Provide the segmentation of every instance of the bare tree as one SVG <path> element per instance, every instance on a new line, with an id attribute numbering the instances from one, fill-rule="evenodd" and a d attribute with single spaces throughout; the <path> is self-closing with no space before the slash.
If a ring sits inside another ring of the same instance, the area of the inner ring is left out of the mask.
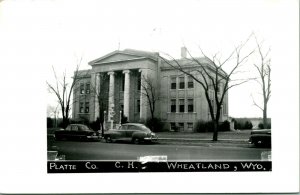
<path id="1" fill-rule="evenodd" d="M 218 53 L 209 58 L 200 47 L 200 50 L 204 58 L 196 58 L 192 56 L 188 49 L 187 51 L 190 57 L 191 58 L 184 58 L 191 63 L 188 65 L 194 65 L 193 68 L 188 67 L 184 65 L 178 60 L 167 54 L 168 60 L 163 58 L 162 58 L 165 63 L 177 70 L 191 77 L 195 81 L 203 88 L 205 97 L 207 101 L 211 118 L 214 124 L 213 141 L 217 141 L 218 139 L 219 122 L 221 114 L 221 110 L 223 105 L 224 98 L 229 89 L 233 87 L 238 86 L 250 80 L 248 79 L 237 79 L 235 80 L 231 79 L 232 75 L 240 72 L 239 70 L 245 63 L 254 50 L 250 51 L 243 55 L 242 56 L 242 51 L 249 40 L 251 36 L 245 41 L 234 48 L 232 52 L 223 60 L 221 59 L 221 55 Z M 228 74 L 221 68 L 230 62 L 232 62 L 232 67 Z M 210 91 L 211 91 L 213 95 L 210 95 Z"/>
<path id="2" fill-rule="evenodd" d="M 153 120 L 155 118 L 154 113 L 155 113 L 156 103 L 159 99 L 159 95 L 157 94 L 157 90 L 153 80 L 148 76 L 144 76 L 143 74 L 141 84 L 141 94 L 146 98 L 147 102 L 146 104 L 149 106 L 151 116 L 151 120 Z"/>
<path id="3" fill-rule="evenodd" d="M 268 123 L 267 118 L 267 114 L 268 102 L 271 96 L 271 70 L 270 63 L 271 65 L 271 60 L 269 56 L 270 51 L 270 47 L 266 52 L 263 52 L 262 43 L 262 41 L 260 44 L 256 37 L 255 38 L 257 47 L 260 61 L 258 65 L 254 63 L 254 65 L 256 69 L 259 74 L 259 78 L 256 80 L 259 84 L 261 88 L 263 100 L 263 104 L 262 106 L 256 103 L 253 97 L 253 101 L 254 105 L 260 109 L 263 113 L 263 124 L 264 128 L 266 128 Z"/>
<path id="4" fill-rule="evenodd" d="M 99 126 L 100 124 L 102 136 L 104 136 L 104 122 L 105 118 L 104 113 L 106 106 L 105 101 L 106 103 L 107 97 L 106 99 L 108 92 L 108 88 L 105 88 L 105 81 L 109 78 L 107 74 L 104 73 L 100 73 L 102 74 L 99 74 L 98 79 L 96 77 L 95 82 L 92 86 L 91 84 L 91 93 L 94 95 L 95 99 L 95 103 L 97 103 L 99 107 L 98 111 Z"/>
<path id="5" fill-rule="evenodd" d="M 64 71 L 61 79 L 57 76 L 56 72 L 53 66 L 52 67 L 55 79 L 55 84 L 50 84 L 47 80 L 47 85 L 50 91 L 50 92 L 54 93 L 57 99 L 60 106 L 62 117 L 63 117 L 62 124 L 64 128 L 69 124 L 69 117 L 72 104 L 71 100 L 72 93 L 76 85 L 79 80 L 80 75 L 79 74 L 79 68 L 81 61 L 82 60 L 80 60 L 76 67 L 76 68 L 72 82 L 69 83 L 67 80 L 68 80 L 66 73 L 66 71 Z"/>

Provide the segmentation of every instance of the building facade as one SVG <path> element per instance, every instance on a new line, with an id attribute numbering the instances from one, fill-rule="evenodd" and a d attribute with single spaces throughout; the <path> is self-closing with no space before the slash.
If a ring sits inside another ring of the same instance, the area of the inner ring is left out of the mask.
<path id="1" fill-rule="evenodd" d="M 126 117 L 129 122 L 143 122 L 152 116 L 147 94 L 150 87 L 155 97 L 149 97 L 155 99 L 155 105 L 154 116 L 162 120 L 166 124 L 164 128 L 171 131 L 177 129 L 180 131 L 192 131 L 195 127 L 196 122 L 200 120 L 205 121 L 211 120 L 207 101 L 204 95 L 204 91 L 199 83 L 195 82 L 190 76 L 186 75 L 167 64 L 158 53 L 140 51 L 129 49 L 112 52 L 104 56 L 89 62 L 92 68 L 88 70 L 79 71 L 79 80 L 73 94 L 73 119 L 95 121 L 99 116 L 99 111 L 104 112 L 105 120 L 115 125 L 120 123 L 122 117 Z M 226 94 L 224 100 L 221 112 L 221 121 L 228 120 L 228 94 Z M 177 61 L 187 70 L 192 70 L 198 67 L 184 58 Z M 209 64 L 210 62 L 204 58 L 199 58 L 203 61 Z M 213 90 L 210 95 L 213 102 Z M 186 56 L 183 49 L 182 56 Z"/>

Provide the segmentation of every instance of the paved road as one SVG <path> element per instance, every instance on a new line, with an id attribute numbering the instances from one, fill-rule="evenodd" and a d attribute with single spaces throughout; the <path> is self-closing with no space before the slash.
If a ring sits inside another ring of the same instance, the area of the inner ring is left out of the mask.
<path id="1" fill-rule="evenodd" d="M 270 152 L 270 149 L 266 148 L 237 147 L 232 146 L 212 145 L 189 145 L 163 144 L 159 143 L 153 144 L 139 144 L 137 145 L 125 142 L 121 143 L 88 142 L 70 141 L 63 141 L 55 142 L 54 140 L 53 145 L 58 147 L 59 153 L 65 155 L 66 160 L 137 160 L 138 157 L 152 155 L 166 155 L 168 160 L 217 160 L 225 161 L 228 160 L 261 160 L 262 153 Z"/>

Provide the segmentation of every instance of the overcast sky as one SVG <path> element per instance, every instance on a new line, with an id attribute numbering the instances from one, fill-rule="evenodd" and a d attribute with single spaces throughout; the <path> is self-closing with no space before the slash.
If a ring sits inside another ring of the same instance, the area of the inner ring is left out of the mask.
<path id="1" fill-rule="evenodd" d="M 216 1 L 194 0 L 160 1 L 156 0 L 136 1 L 132 0 L 120 1 L 115 0 L 103 1 L 68 1 L 60 0 L 28 1 L 1 1 L 0 6 L 0 46 L 2 74 L 3 81 L 8 81 L 9 85 L 3 84 L 2 88 L 14 94 L 14 89 L 21 87 L 20 92 L 25 95 L 31 92 L 40 96 L 39 100 L 45 103 L 45 110 L 48 103 L 53 101 L 53 97 L 47 93 L 45 81 L 53 79 L 51 65 L 59 72 L 66 70 L 70 76 L 75 68 L 76 62 L 79 58 L 83 58 L 81 69 L 89 69 L 88 62 L 115 50 L 129 48 L 142 50 L 168 53 L 175 57 L 180 57 L 180 49 L 184 44 L 196 56 L 200 56 L 199 46 L 208 54 L 221 53 L 224 59 L 232 49 L 242 41 L 246 40 L 253 31 L 260 40 L 264 40 L 263 46 L 265 50 L 271 47 L 272 69 L 272 90 L 279 86 L 278 80 L 283 78 L 280 74 L 281 67 L 286 66 L 288 70 L 293 71 L 292 67 L 299 64 L 295 60 L 298 56 L 298 2 L 293 0 L 236 0 Z M 253 105 L 251 95 L 259 101 L 258 86 L 254 81 L 232 89 L 229 93 L 229 115 L 235 117 L 262 117 L 261 111 Z M 272 116 L 274 103 L 272 94 L 268 115 Z M 256 58 L 250 58 L 247 65 L 250 71 Z M 254 48 L 253 39 L 246 49 Z M 8 101 L 14 101 L 15 95 Z M 290 63 L 287 59 L 291 59 Z"/>

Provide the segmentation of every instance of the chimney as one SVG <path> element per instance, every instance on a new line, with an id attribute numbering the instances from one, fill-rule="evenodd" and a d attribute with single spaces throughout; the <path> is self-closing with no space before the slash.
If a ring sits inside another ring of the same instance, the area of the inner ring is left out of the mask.
<path id="1" fill-rule="evenodd" d="M 181 47 L 181 58 L 186 58 L 187 56 L 187 48 L 185 47 Z"/>

